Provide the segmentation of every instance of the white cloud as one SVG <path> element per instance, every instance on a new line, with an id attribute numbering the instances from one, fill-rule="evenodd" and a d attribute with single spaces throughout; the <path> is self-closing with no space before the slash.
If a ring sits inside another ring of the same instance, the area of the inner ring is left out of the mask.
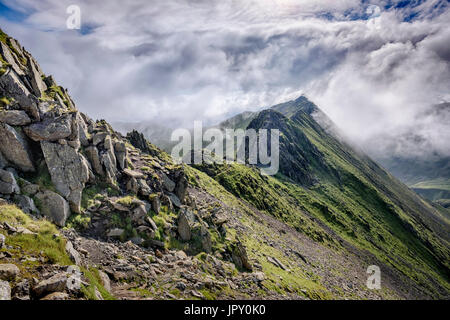
<path id="1" fill-rule="evenodd" d="M 365 20 L 351 20 L 349 16 L 364 13 L 367 6 L 356 0 L 333 1 L 267 0 L 232 1 L 204 0 L 143 1 L 77 1 L 81 5 L 85 35 L 65 30 L 66 8 L 72 1 L 48 0 L 44 1 L 16 0 L 7 4 L 30 14 L 21 24 L 0 19 L 2 27 L 29 49 L 40 62 L 44 70 L 70 91 L 80 109 L 93 117 L 116 121 L 158 120 L 169 125 L 191 125 L 193 120 L 218 121 L 239 111 L 252 110 L 278 103 L 304 92 L 322 108 L 347 134 L 373 154 L 388 152 L 417 152 L 418 146 L 404 140 L 411 132 L 424 138 L 427 150 L 450 154 L 446 143 L 450 136 L 441 116 L 423 116 L 423 112 L 442 99 L 449 99 L 450 75 L 449 27 L 450 10 L 438 15 L 435 9 L 439 1 L 428 0 L 416 8 L 382 11 L 373 28 Z M 407 23 L 402 19 L 419 10 L 420 19 Z M 382 7 L 388 2 L 379 0 L 372 2 Z"/>

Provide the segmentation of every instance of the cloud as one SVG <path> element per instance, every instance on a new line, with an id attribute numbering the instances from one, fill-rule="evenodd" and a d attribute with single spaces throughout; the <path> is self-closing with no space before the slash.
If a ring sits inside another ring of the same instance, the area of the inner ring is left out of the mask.
<path id="1" fill-rule="evenodd" d="M 27 18 L 20 22 L 0 19 L 1 26 L 30 50 L 48 74 L 53 74 L 58 82 L 69 89 L 79 109 L 96 118 L 105 118 L 110 121 L 136 121 L 157 119 L 159 124 L 191 126 L 195 119 L 213 123 L 244 110 L 257 110 L 305 93 L 322 108 L 343 131 L 371 154 L 378 156 L 388 153 L 416 154 L 424 151 L 450 154 L 444 142 L 450 139 L 442 116 L 436 116 L 430 107 L 445 99 L 449 100 L 450 74 L 449 27 L 450 11 L 445 1 L 427 0 L 397 8 L 389 1 L 371 1 L 380 7 L 380 16 L 370 20 L 366 1 L 348 0 L 341 1 L 257 0 L 240 1 L 198 0 L 152 1 L 151 5 L 145 0 L 92 2 L 78 1 L 82 11 L 83 33 L 65 29 L 66 8 L 73 1 L 47 0 L 43 1 L 15 0 L 5 4 L 26 14 Z M 424 144 L 409 143 L 413 135 Z"/>

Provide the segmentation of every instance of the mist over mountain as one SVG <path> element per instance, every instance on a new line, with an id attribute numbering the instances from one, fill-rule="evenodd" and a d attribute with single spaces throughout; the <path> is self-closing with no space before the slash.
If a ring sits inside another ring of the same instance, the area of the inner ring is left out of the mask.
<path id="1" fill-rule="evenodd" d="M 194 120 L 201 120 L 208 125 L 213 125 L 245 111 L 257 111 L 305 94 L 315 103 L 356 143 L 377 159 L 394 152 L 421 156 L 436 152 L 448 156 L 446 141 L 450 140 L 446 119 L 434 115 L 422 117 L 431 106 L 449 100 L 450 73 L 448 44 L 450 40 L 448 1 L 439 0 L 394 2 L 382 0 L 374 0 L 369 4 L 379 6 L 379 17 L 367 13 L 369 5 L 366 1 L 302 1 L 300 5 L 296 0 L 228 1 L 153 1 L 150 9 L 146 1 L 136 0 L 129 4 L 114 0 L 106 2 L 78 1 L 83 17 L 83 29 L 79 32 L 66 29 L 66 9 L 71 1 L 49 0 L 41 1 L 15 0 L 5 3 L 0 21 L 5 30 L 19 38 L 25 47 L 31 50 L 44 68 L 54 75 L 55 79 L 70 91 L 82 111 L 111 122 L 126 122 L 155 121 L 174 127 L 192 127 Z"/>
<path id="2" fill-rule="evenodd" d="M 193 309 L 195 300 L 448 300 L 450 296 L 450 193 L 448 136 L 450 128 L 448 26 L 450 11 L 447 1 L 434 0 L 396 3 L 379 0 L 368 9 L 366 1 L 270 1 L 156 1 L 151 5 L 142 0 L 98 2 L 80 1 L 83 23 L 79 30 L 66 30 L 66 0 L 0 2 L 0 281 L 0 300 L 17 300 L 16 306 L 27 300 L 186 300 Z M 183 163 L 170 153 L 177 142 L 170 139 L 174 129 L 187 128 L 180 137 L 190 136 L 194 120 L 203 120 L 203 129 L 251 129 L 252 146 L 258 146 L 256 163 L 250 162 L 250 151 L 243 148 L 245 161 L 217 161 L 223 136 L 217 134 L 219 148 L 211 152 L 205 143 L 187 142 L 187 155 L 201 155 L 201 161 Z M 267 174 L 262 148 L 278 170 Z M 270 142 L 263 139 L 266 132 L 275 133 Z"/>

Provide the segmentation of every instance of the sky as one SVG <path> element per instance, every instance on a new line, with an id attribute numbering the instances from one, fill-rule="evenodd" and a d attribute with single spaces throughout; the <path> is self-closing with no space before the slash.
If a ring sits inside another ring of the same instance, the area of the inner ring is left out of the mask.
<path id="1" fill-rule="evenodd" d="M 170 127 L 191 127 L 196 119 L 211 125 L 243 111 L 254 111 L 295 98 L 303 93 L 321 108 L 351 140 L 375 157 L 388 155 L 425 157 L 431 154 L 450 155 L 450 107 L 436 109 L 435 105 L 450 100 L 450 8 L 448 1 L 434 0 L 398 1 L 376 0 L 369 1 L 353 0 L 160 0 L 98 1 L 76 0 L 0 0 L 0 28 L 19 41 L 39 62 L 45 73 L 53 75 L 57 82 L 68 90 L 79 109 L 95 119 L 136 122 L 147 121 Z M 78 5 L 81 10 L 81 30 L 68 30 L 66 23 L 69 15 L 66 11 L 69 5 Z"/>

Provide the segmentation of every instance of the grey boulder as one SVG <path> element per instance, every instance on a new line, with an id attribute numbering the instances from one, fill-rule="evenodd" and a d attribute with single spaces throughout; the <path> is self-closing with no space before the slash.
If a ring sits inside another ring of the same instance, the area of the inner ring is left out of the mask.
<path id="1" fill-rule="evenodd" d="M 73 148 L 67 145 L 62 145 L 45 141 L 41 141 L 41 146 L 47 166 L 49 169 L 52 181 L 58 191 L 63 197 L 69 201 L 70 207 L 74 212 L 79 213 L 80 209 L 82 192 L 90 176 L 89 171 L 89 166 L 87 160 Z"/>
<path id="2" fill-rule="evenodd" d="M 35 168 L 32 159 L 31 150 L 27 141 L 21 130 L 17 130 L 5 123 L 0 123 L 0 151 L 3 155 L 9 162 L 17 167 L 22 171 L 27 172 L 34 172 Z"/>
<path id="3" fill-rule="evenodd" d="M 41 205 L 41 213 L 47 217 L 56 224 L 61 227 L 65 226 L 66 221 L 70 214 L 70 210 L 68 202 L 62 197 L 58 194 L 49 190 L 45 190 L 44 192 L 40 192 L 35 196 L 39 201 Z"/>
<path id="4" fill-rule="evenodd" d="M 12 126 L 21 126 L 29 124 L 31 120 L 25 111 L 21 110 L 6 110 L 0 112 L 0 121 Z"/>

